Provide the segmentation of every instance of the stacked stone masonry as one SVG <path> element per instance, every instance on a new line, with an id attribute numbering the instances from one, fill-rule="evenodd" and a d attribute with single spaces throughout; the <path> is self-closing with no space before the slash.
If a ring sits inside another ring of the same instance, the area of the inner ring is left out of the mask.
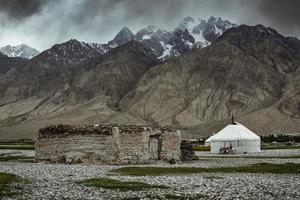
<path id="1" fill-rule="evenodd" d="M 168 161 L 172 159 L 179 160 L 181 155 L 180 146 L 181 136 L 180 131 L 174 131 L 168 128 L 147 127 L 134 125 L 104 125 L 82 126 L 58 125 L 54 125 L 38 130 L 36 134 L 36 162 L 45 161 L 56 163 L 88 163 L 111 164 L 141 164 L 150 163 L 156 160 L 163 160 Z"/>

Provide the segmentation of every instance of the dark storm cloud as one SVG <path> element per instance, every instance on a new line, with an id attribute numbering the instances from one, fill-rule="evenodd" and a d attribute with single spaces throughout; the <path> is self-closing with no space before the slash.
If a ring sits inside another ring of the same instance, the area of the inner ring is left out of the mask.
<path id="1" fill-rule="evenodd" d="M 43 6 L 46 2 L 45 0 L 0 0 L 0 12 L 1 12 L 7 15 L 10 19 L 17 20 L 25 18 L 30 16 L 36 13 L 38 13 Z"/>
<path id="2" fill-rule="evenodd" d="M 127 16 L 131 17 L 132 18 L 142 16 L 147 16 L 151 17 L 156 15 L 161 16 L 164 20 L 171 19 L 177 16 L 182 12 L 185 7 L 186 3 L 185 1 L 179 0 L 165 0 L 162 4 L 162 1 L 160 0 L 145 1 L 145 0 L 140 1 L 138 0 L 127 0 L 123 1 L 124 4 L 128 10 Z"/>
<path id="3" fill-rule="evenodd" d="M 300 6 L 300 0 L 0 0 L 0 46 L 7 44 L 27 43 L 42 50 L 56 43 L 60 43 L 73 38 L 89 42 L 106 42 L 114 37 L 115 35 L 122 27 L 127 26 L 134 32 L 149 25 L 155 25 L 171 31 L 184 17 L 189 16 L 206 19 L 212 16 L 224 18 L 239 24 L 247 24 L 251 25 L 260 24 L 274 28 L 281 33 L 294 36 L 300 36 L 300 12 L 297 11 Z"/>
<path id="4" fill-rule="evenodd" d="M 259 5 L 258 6 L 258 12 L 269 21 L 288 32 L 294 29 L 296 29 L 300 30 L 300 1 L 298 0 L 261 0 Z"/>
<path id="5" fill-rule="evenodd" d="M 125 19 L 130 20 L 141 20 L 154 17 L 159 17 L 164 20 L 173 18 L 177 16 L 181 12 L 185 5 L 185 1 L 181 0 L 163 0 L 165 1 L 157 0 L 101 0 L 97 1 L 95 0 L 85 1 L 85 2 L 81 4 L 79 11 L 78 9 L 78 14 L 74 20 L 77 21 L 77 20 L 82 21 L 98 16 L 106 17 L 106 15 L 111 15 L 112 12 L 115 13 L 119 12 L 121 18 L 115 20 L 121 20 Z"/>
<path id="6" fill-rule="evenodd" d="M 248 23 L 252 24 L 261 23 L 277 28 L 286 33 L 300 29 L 300 0 L 150 0 L 99 0 L 89 0 L 82 4 L 81 13 L 86 15 L 78 15 L 78 21 L 88 19 L 92 16 L 104 16 L 111 12 L 115 12 L 115 9 L 122 8 L 124 12 L 122 12 L 122 17 L 130 21 L 149 21 L 149 19 L 156 19 L 152 21 L 157 21 L 164 23 L 174 23 L 174 19 L 178 21 L 178 18 L 190 15 L 195 15 L 199 14 L 199 18 L 204 13 L 209 17 L 209 12 L 213 15 L 229 16 L 230 18 L 234 18 L 241 23 Z"/>

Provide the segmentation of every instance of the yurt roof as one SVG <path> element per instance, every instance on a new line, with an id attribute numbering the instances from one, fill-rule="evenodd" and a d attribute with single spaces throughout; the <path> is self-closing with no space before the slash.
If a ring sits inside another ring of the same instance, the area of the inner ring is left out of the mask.
<path id="1" fill-rule="evenodd" d="M 205 142 L 222 141 L 227 141 L 254 140 L 260 140 L 260 137 L 250 130 L 241 124 L 240 123 L 236 123 L 234 124 L 230 124 L 226 126 L 226 127 L 216 134 L 207 139 Z"/>

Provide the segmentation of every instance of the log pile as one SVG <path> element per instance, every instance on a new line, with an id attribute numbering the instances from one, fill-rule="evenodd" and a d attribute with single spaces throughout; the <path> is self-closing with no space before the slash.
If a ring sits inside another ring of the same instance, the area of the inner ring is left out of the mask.
<path id="1" fill-rule="evenodd" d="M 166 131 L 170 132 L 173 131 L 170 127 L 163 127 L 163 128 L 152 126 L 130 125 L 107 124 L 85 125 L 69 125 L 60 124 L 56 125 L 51 125 L 44 128 L 39 129 L 38 132 L 39 137 L 44 137 L 59 136 L 57 135 L 64 136 L 73 134 L 88 135 L 86 134 L 107 135 L 112 135 L 112 130 L 114 127 L 118 127 L 120 132 L 121 133 L 134 134 L 143 133 L 144 131 L 148 131 L 159 130 L 158 132 L 162 133 Z"/>
<path id="2" fill-rule="evenodd" d="M 174 132 L 174 131 L 171 127 L 167 127 L 151 126 L 134 125 L 116 125 L 116 127 L 119 127 L 121 133 L 141 133 L 145 131 L 147 131 L 160 130 L 158 131 L 162 133 L 165 132 Z"/>
<path id="3" fill-rule="evenodd" d="M 87 125 L 75 126 L 69 125 L 59 124 L 57 125 L 51 125 L 44 128 L 39 129 L 38 132 L 40 136 L 45 137 L 53 135 L 59 135 L 78 134 L 84 135 L 89 134 L 107 135 L 111 135 L 112 133 L 112 128 L 115 126 L 111 125 Z"/>
<path id="4" fill-rule="evenodd" d="M 181 151 L 181 160 L 183 161 L 187 161 L 198 160 L 198 158 L 195 154 L 195 153 L 192 148 L 193 145 L 192 142 L 191 142 L 187 140 L 182 140 L 181 143 L 180 147 Z"/>
<path id="5" fill-rule="evenodd" d="M 116 127 L 119 127 L 120 133 L 129 133 L 127 134 L 136 133 L 141 133 L 145 131 L 153 130 L 153 128 L 152 127 L 137 125 L 120 125 Z"/>
<path id="6" fill-rule="evenodd" d="M 176 131 L 171 128 L 173 127 L 167 126 L 166 127 L 162 127 L 161 130 L 161 132 L 174 132 Z"/>

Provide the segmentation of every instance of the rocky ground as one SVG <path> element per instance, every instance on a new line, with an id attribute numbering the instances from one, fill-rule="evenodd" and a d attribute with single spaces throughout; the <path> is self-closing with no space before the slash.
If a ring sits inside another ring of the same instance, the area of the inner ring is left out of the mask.
<path id="1" fill-rule="evenodd" d="M 124 199 L 128 198 L 135 199 L 163 199 L 162 197 L 166 195 L 178 195 L 184 196 L 196 199 L 296 199 L 300 199 L 300 175 L 290 174 L 273 174 L 221 173 L 208 173 L 184 175 L 148 176 L 137 177 L 133 176 L 120 176 L 116 174 L 111 174 L 111 170 L 120 166 L 110 166 L 88 165 L 81 164 L 77 165 L 50 164 L 40 163 L 8 162 L 0 162 L 0 172 L 12 173 L 31 180 L 31 183 L 22 185 L 23 191 L 21 195 L 15 196 L 11 199 Z M 150 184 L 165 185 L 170 187 L 167 189 L 154 189 L 139 191 L 119 191 L 85 186 L 75 182 L 86 179 L 95 177 L 107 177 L 127 181 L 138 181 Z M 277 158 L 267 159 L 251 158 L 200 158 L 200 160 L 182 164 L 174 165 L 163 163 L 152 164 L 158 166 L 170 166 L 174 167 L 189 166 L 210 167 L 235 166 L 258 163 L 259 162 L 283 163 L 288 162 L 300 163 L 300 159 L 287 159 Z M 288 155 L 288 151 L 294 152 L 296 150 L 282 150 Z M 276 151 L 267 151 L 271 154 L 276 154 Z"/>

